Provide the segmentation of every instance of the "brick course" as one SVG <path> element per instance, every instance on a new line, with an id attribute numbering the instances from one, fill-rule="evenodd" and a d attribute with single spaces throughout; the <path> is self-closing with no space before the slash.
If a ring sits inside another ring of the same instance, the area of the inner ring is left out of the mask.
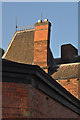
<path id="1" fill-rule="evenodd" d="M 53 79 L 47 74 L 39 67 L 35 65 L 29 65 L 17 63 L 5 60 L 3 60 L 3 65 L 2 63 L 3 68 L 3 72 L 2 77 L 3 78 L 1 84 L 2 82 L 2 117 L 5 118 L 10 118 L 16 118 L 16 120 L 20 118 L 23 120 L 25 118 L 76 118 L 80 117 L 80 103 L 78 99 L 77 99 L 68 92 Z M 0 109 L 1 111 L 1 107 Z"/>
<path id="2" fill-rule="evenodd" d="M 26 85 L 26 84 L 9 83 L 5 83 L 7 82 L 3 83 L 2 88 L 2 94 L 3 92 L 2 101 L 3 99 L 2 104 L 2 114 L 3 118 L 15 118 L 19 117 L 17 118 L 22 117 L 20 118 L 24 117 L 22 118 L 29 117 L 30 115 L 30 104 L 28 89 Z"/>
<path id="3" fill-rule="evenodd" d="M 35 26 L 34 41 L 34 64 L 36 64 L 40 66 L 41 67 L 47 67 L 48 65 L 48 53 L 49 55 L 48 51 L 49 47 L 50 35 L 50 28 L 51 26 L 49 22 L 48 21 L 46 22 L 36 23 Z M 47 72 L 49 71 L 47 70 L 43 69 Z"/>
<path id="4" fill-rule="evenodd" d="M 56 101 L 39 90 L 35 88 L 30 85 L 24 84 L 4 82 L 3 85 L 2 91 L 3 95 L 2 97 L 3 101 L 2 106 L 2 114 L 3 118 L 76 118 L 79 116 L 76 113 L 70 110 Z M 68 113 L 68 117 L 67 115 Z"/>

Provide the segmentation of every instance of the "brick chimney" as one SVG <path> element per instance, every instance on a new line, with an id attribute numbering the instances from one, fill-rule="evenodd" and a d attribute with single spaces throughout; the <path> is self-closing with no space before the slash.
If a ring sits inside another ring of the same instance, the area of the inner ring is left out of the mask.
<path id="1" fill-rule="evenodd" d="M 73 58 L 77 55 L 78 55 L 78 50 L 71 44 L 65 44 L 61 46 L 61 62 L 63 63 L 67 63 L 71 62 Z"/>
<path id="2" fill-rule="evenodd" d="M 48 69 L 50 65 L 50 61 L 51 59 L 50 58 L 52 54 L 51 53 L 49 45 L 50 47 L 50 33 L 51 23 L 47 20 L 49 19 L 45 19 L 43 23 L 42 20 L 38 20 L 38 23 L 35 23 L 35 27 L 34 40 L 34 64 L 38 65 L 45 70 L 45 72 L 49 73 L 48 72 Z"/>

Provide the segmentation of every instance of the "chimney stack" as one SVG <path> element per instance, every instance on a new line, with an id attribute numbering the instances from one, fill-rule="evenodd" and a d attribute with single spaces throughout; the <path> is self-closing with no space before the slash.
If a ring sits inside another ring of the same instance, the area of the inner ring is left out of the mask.
<path id="1" fill-rule="evenodd" d="M 38 20 L 38 23 L 35 23 L 35 27 L 34 40 L 34 64 L 37 65 L 38 65 L 42 68 L 48 73 L 49 63 L 49 59 L 48 61 L 49 56 L 48 58 L 49 53 L 50 49 L 49 51 L 50 47 L 49 44 L 50 46 L 50 33 L 51 23 L 47 20 L 49 19 L 45 19 L 43 23 L 42 20 Z"/>
<path id="2" fill-rule="evenodd" d="M 61 46 L 61 62 L 63 63 L 67 63 L 71 62 L 73 58 L 77 55 L 78 55 L 78 50 L 71 44 L 65 44 Z"/>

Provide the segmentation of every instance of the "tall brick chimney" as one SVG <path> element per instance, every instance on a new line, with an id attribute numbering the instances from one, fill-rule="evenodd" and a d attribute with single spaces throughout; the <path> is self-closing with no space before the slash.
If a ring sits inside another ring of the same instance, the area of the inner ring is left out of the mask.
<path id="1" fill-rule="evenodd" d="M 46 18 L 43 23 L 41 20 L 38 20 L 38 23 L 35 23 L 35 27 L 34 40 L 34 64 L 36 64 L 40 66 L 42 68 L 48 73 L 48 68 L 50 67 L 52 55 L 50 49 L 49 45 L 50 47 L 50 32 L 51 24 Z"/>
<path id="2" fill-rule="evenodd" d="M 50 74 L 50 71 L 53 63 L 54 63 L 52 54 L 50 48 L 50 33 L 51 23 L 47 20 L 49 19 L 45 19 L 43 23 L 42 20 L 38 20 L 38 23 L 35 23 L 35 29 L 29 29 L 20 31 L 16 31 L 16 32 L 13 37 L 3 57 L 4 58 L 8 60 L 9 60 L 21 63 L 29 64 L 33 64 L 38 65 L 48 73 Z"/>

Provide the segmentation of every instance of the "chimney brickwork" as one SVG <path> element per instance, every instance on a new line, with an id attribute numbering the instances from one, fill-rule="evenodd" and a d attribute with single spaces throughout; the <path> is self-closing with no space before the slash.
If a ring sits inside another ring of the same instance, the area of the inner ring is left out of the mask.
<path id="1" fill-rule="evenodd" d="M 48 73 L 48 66 L 49 68 L 48 63 L 49 62 L 48 59 L 49 51 L 50 47 L 49 49 L 50 37 L 50 31 L 51 23 L 47 21 L 43 21 L 45 22 L 41 22 L 35 23 L 35 27 L 34 40 L 34 64 L 36 64 L 40 66 L 42 68 Z"/>
<path id="2" fill-rule="evenodd" d="M 50 33 L 51 23 L 47 20 L 49 19 L 45 19 L 43 23 L 42 20 L 38 20 L 38 23 L 35 23 L 35 29 L 25 30 L 20 31 L 16 31 L 16 32 L 13 37 L 3 57 L 4 58 L 8 60 L 9 60 L 21 63 L 30 64 L 39 65 L 44 71 L 45 69 L 45 72 L 49 73 L 50 69 L 51 68 L 53 63 L 54 63 L 53 60 L 53 56 L 50 49 Z"/>

